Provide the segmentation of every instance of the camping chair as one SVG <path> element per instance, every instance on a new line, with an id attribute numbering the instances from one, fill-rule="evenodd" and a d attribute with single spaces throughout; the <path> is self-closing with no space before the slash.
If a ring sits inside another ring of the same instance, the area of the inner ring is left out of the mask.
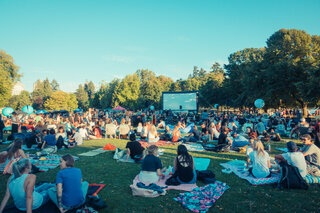
<path id="1" fill-rule="evenodd" d="M 126 124 L 123 124 L 119 126 L 119 139 L 123 138 L 124 139 L 128 138 L 128 135 L 130 131 L 130 127 Z"/>
<path id="2" fill-rule="evenodd" d="M 105 135 L 106 139 L 109 135 L 110 139 L 112 137 L 116 137 L 116 130 L 115 125 L 111 124 L 106 124 L 105 129 Z"/>

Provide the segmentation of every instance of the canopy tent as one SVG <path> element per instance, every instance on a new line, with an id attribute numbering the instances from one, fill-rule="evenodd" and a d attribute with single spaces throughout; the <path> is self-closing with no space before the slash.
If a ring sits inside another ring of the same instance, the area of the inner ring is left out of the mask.
<path id="1" fill-rule="evenodd" d="M 113 110 L 125 111 L 126 109 L 118 105 L 118 106 L 112 109 Z"/>

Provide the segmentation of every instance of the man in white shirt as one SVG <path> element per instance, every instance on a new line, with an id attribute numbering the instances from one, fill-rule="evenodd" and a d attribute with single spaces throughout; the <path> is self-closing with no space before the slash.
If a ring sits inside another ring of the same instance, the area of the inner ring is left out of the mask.
<path id="1" fill-rule="evenodd" d="M 307 173 L 307 165 L 304 157 L 302 153 L 301 152 L 297 152 L 297 146 L 295 142 L 291 141 L 290 140 L 287 144 L 287 146 L 288 152 L 283 154 L 277 155 L 275 157 L 276 160 L 281 161 L 287 161 L 288 164 L 293 166 L 297 167 L 300 173 L 303 178 L 306 177 Z"/>

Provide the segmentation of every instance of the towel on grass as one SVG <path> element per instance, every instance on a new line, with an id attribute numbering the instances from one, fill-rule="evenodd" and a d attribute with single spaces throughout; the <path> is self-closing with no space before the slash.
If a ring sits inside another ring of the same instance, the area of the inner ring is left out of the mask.
<path id="1" fill-rule="evenodd" d="M 195 184 L 179 184 L 181 185 L 173 186 L 168 186 L 165 190 L 173 189 L 174 190 L 187 191 L 191 191 L 195 188 L 197 188 L 197 185 Z M 167 179 L 171 177 L 171 175 L 169 176 L 165 176 L 165 178 L 163 179 L 159 178 L 161 179 L 156 183 L 155 184 L 161 187 L 166 187 L 167 185 L 165 183 Z M 133 181 L 133 184 L 129 186 L 131 187 L 131 188 L 137 184 L 138 182 L 142 182 L 139 179 L 139 175 L 137 175 Z M 146 184 L 150 184 L 148 183 L 143 183 Z"/>
<path id="2" fill-rule="evenodd" d="M 93 150 L 79 154 L 79 156 L 86 156 L 90 157 L 95 156 L 102 153 L 109 151 L 107 150 L 103 150 L 102 148 L 98 148 L 98 149 Z"/>
<path id="3" fill-rule="evenodd" d="M 200 171 L 203 170 L 207 170 L 208 167 L 210 163 L 210 159 L 208 158 L 198 158 L 194 157 L 195 169 Z"/>
<path id="4" fill-rule="evenodd" d="M 241 161 L 236 161 L 239 162 L 239 165 L 234 163 L 233 164 L 231 160 L 230 162 L 225 163 L 221 163 L 220 165 L 225 168 L 232 171 L 233 173 L 242 179 L 243 179 L 247 180 L 250 184 L 254 185 L 258 185 L 273 184 L 278 182 L 280 178 L 280 176 L 275 174 L 272 174 L 272 176 L 268 178 L 256 178 L 249 174 L 249 173 L 246 169 L 245 171 L 246 166 L 243 165 L 245 165 L 245 161 L 244 160 L 242 165 L 240 165 Z"/>
<path id="5" fill-rule="evenodd" d="M 189 144 L 184 144 L 186 147 L 188 151 L 206 151 L 201 144 L 195 143 L 187 143 Z"/>
<path id="6" fill-rule="evenodd" d="M 184 193 L 180 193 L 179 197 L 173 199 L 180 203 L 184 207 L 191 211 L 201 213 L 207 212 L 211 206 L 213 206 L 216 201 L 221 197 L 226 190 L 230 188 L 227 184 L 217 181 L 215 183 L 207 185 L 203 187 L 200 187 L 196 188 L 191 192 Z"/>

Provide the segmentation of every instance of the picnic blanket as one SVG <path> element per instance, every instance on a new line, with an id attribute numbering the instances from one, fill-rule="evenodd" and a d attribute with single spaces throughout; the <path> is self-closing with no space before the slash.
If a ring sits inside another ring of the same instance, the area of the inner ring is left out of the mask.
<path id="1" fill-rule="evenodd" d="M 231 163 L 234 161 L 230 161 L 226 163 L 221 163 L 220 165 L 228 170 L 230 170 L 236 175 L 242 179 L 244 179 L 248 181 L 251 184 L 256 186 L 257 185 L 273 184 L 278 182 L 280 178 L 280 176 L 275 174 L 272 174 L 272 176 L 268 178 L 255 178 L 251 175 L 249 173 L 246 169 L 245 171 L 246 166 L 245 165 L 246 162 L 245 161 L 235 161 L 237 162 Z M 242 162 L 242 166 L 241 163 L 241 162 Z"/>
<path id="2" fill-rule="evenodd" d="M 308 184 L 320 184 L 320 177 L 316 177 L 311 175 L 307 175 L 305 178 L 305 179 Z"/>
<path id="3" fill-rule="evenodd" d="M 159 147 L 160 146 L 170 145 L 174 145 L 176 144 L 169 141 L 166 141 L 160 140 L 157 142 L 153 143 L 149 143 L 146 141 L 140 141 L 142 140 L 139 141 L 142 147 L 146 148 L 151 145 L 155 145 Z"/>
<path id="4" fill-rule="evenodd" d="M 227 184 L 217 181 L 215 183 L 207 185 L 203 187 L 199 187 L 194 189 L 192 192 L 182 193 L 176 198 L 173 199 L 175 200 L 181 204 L 185 208 L 186 208 L 191 211 L 201 213 L 207 212 L 211 206 L 213 206 L 216 201 L 221 197 L 226 190 L 230 188 Z"/>
<path id="5" fill-rule="evenodd" d="M 60 162 L 60 160 L 61 156 L 59 155 L 54 154 L 50 154 L 50 155 L 43 156 L 45 157 L 45 160 L 40 160 L 39 157 L 35 156 L 36 155 L 30 156 L 30 160 L 32 164 L 39 168 L 40 171 L 48 171 L 49 169 L 53 169 L 59 166 Z M 78 160 L 79 158 L 80 157 L 73 156 L 74 160 Z"/>
<path id="6" fill-rule="evenodd" d="M 188 151 L 206 151 L 201 144 L 195 143 L 187 143 L 189 144 L 184 144 L 186 147 Z"/>
<path id="7" fill-rule="evenodd" d="M 161 187 L 168 187 L 163 190 L 165 191 L 170 189 L 184 191 L 191 191 L 195 188 L 197 188 L 197 185 L 195 184 L 182 184 L 175 186 L 167 186 L 165 183 L 167 179 L 171 177 L 171 175 L 166 175 L 164 179 L 159 178 L 161 179 L 155 184 Z M 132 186 L 131 184 L 130 187 L 133 188 L 131 187 L 136 186 L 137 183 L 140 182 L 139 177 L 139 175 L 138 175 L 134 178 Z M 147 183 L 146 183 L 144 184 L 149 184 Z"/>
<path id="8" fill-rule="evenodd" d="M 203 170 L 207 170 L 208 167 L 210 163 L 210 159 L 208 158 L 198 158 L 194 157 L 195 169 L 200 171 Z"/>
<path id="9" fill-rule="evenodd" d="M 277 150 L 284 152 L 288 152 L 288 149 L 286 148 L 274 148 Z"/>
<path id="10" fill-rule="evenodd" d="M 98 148 L 98 149 L 93 150 L 79 154 L 79 156 L 85 156 L 90 157 L 95 156 L 102 153 L 109 151 L 107 150 L 103 150 L 102 148 Z"/>
<path id="11" fill-rule="evenodd" d="M 182 133 L 191 133 L 193 129 L 194 124 L 193 123 L 187 126 L 183 129 L 184 128 L 180 128 L 179 131 Z M 169 126 L 170 130 L 172 131 L 173 130 L 175 126 L 173 125 L 166 125 Z"/>

